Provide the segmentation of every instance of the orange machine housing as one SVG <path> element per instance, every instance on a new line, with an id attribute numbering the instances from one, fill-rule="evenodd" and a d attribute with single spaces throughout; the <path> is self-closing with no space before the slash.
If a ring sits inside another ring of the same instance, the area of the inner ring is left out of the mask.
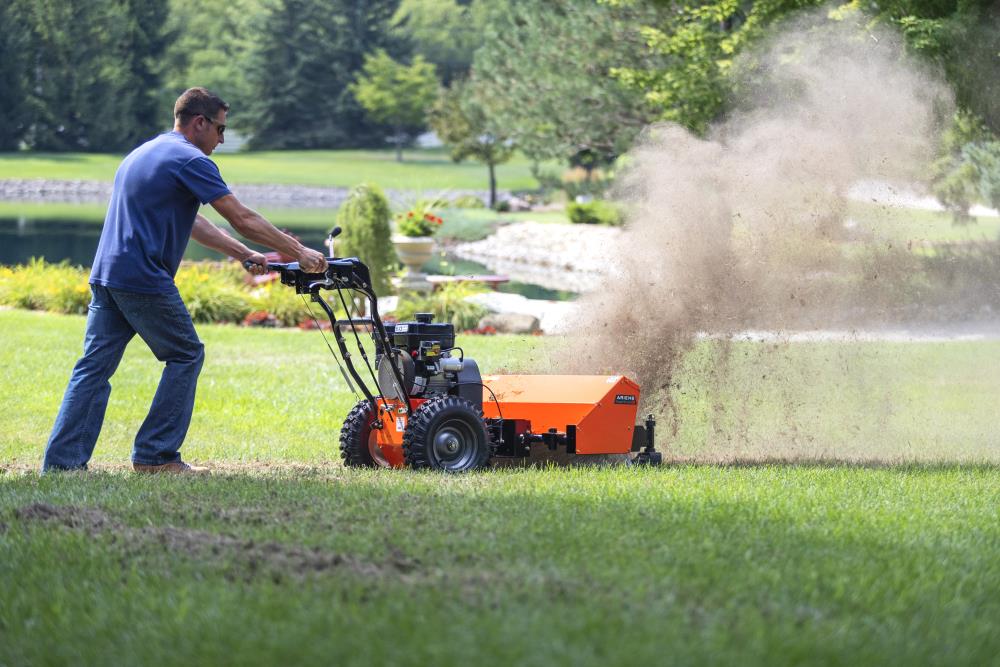
<path id="1" fill-rule="evenodd" d="M 576 454 L 617 454 L 631 451 L 638 407 L 640 389 L 636 383 L 624 376 L 530 375 L 484 375 L 483 412 L 487 419 L 521 420 L 528 423 L 529 431 L 541 434 L 552 429 L 566 434 L 571 426 L 576 427 Z M 374 429 L 371 434 L 386 460 L 392 467 L 403 467 L 405 463 L 402 447 L 404 433 L 408 423 L 408 416 L 400 401 L 388 399 L 378 403 L 386 409 L 381 411 L 382 429 Z M 423 399 L 411 399 L 411 406 L 414 410 L 422 403 Z"/>
<path id="2" fill-rule="evenodd" d="M 389 465 L 396 468 L 401 468 L 405 466 L 405 459 L 403 449 L 403 437 L 408 421 L 408 416 L 403 401 L 392 399 L 379 399 L 380 411 L 380 417 L 384 428 L 372 430 L 370 437 L 375 438 L 379 448 Z M 415 410 L 424 400 L 410 400 L 411 408 Z"/>
<path id="3" fill-rule="evenodd" d="M 631 452 L 640 392 L 639 385 L 622 375 L 602 376 L 552 375 L 492 375 L 483 377 L 484 390 L 483 409 L 486 417 L 529 421 L 532 433 L 541 433 L 553 429 L 564 434 L 569 426 L 576 426 L 576 454 L 604 454 Z"/>

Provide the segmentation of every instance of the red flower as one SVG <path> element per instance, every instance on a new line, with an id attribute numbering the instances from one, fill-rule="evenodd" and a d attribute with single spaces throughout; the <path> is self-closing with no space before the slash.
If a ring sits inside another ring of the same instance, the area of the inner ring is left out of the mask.
<path id="1" fill-rule="evenodd" d="M 413 212 L 411 211 L 407 213 L 407 218 L 412 218 L 413 216 Z"/>

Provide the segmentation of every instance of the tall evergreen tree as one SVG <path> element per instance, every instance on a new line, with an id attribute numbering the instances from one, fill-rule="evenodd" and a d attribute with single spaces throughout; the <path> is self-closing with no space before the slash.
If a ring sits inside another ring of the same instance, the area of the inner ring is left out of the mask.
<path id="1" fill-rule="evenodd" d="M 28 63 L 27 54 L 29 42 L 25 8 L 27 3 L 23 0 L 13 0 L 0 3 L 0 85 L 0 151 L 16 150 L 25 136 L 31 119 L 31 108 L 29 98 Z"/>
<path id="2" fill-rule="evenodd" d="M 121 151 L 129 149 L 162 128 L 156 106 L 159 85 L 158 60 L 166 44 L 162 31 L 167 12 L 167 0 L 91 0 L 85 3 L 68 0 L 36 0 L 26 4 L 30 43 L 27 53 L 31 104 L 34 108 L 28 142 L 32 148 L 43 150 Z"/>
<path id="3" fill-rule="evenodd" d="M 474 7 L 467 2 L 459 2 L 455 0 L 403 0 L 393 19 L 393 34 L 407 41 L 416 55 L 422 55 L 428 62 L 433 63 L 444 84 L 449 85 L 454 79 L 467 76 L 471 68 L 474 54 L 481 43 L 486 14 L 481 4 Z"/>
<path id="4" fill-rule="evenodd" d="M 366 119 L 365 113 L 348 87 L 363 64 L 365 54 L 381 47 L 392 53 L 397 50 L 388 35 L 388 24 L 400 0 L 273 0 L 256 29 L 257 47 L 251 56 L 248 75 L 253 100 L 245 119 L 253 148 L 326 148 L 376 145 L 389 133 L 386 128 Z"/>
<path id="5" fill-rule="evenodd" d="M 229 126 L 243 132 L 241 117 L 245 112 L 251 99 L 246 69 L 248 58 L 255 41 L 254 28 L 259 26 L 264 9 L 260 0 L 229 0 L 220 4 L 211 12 L 204 11 L 204 0 L 170 0 L 170 16 L 167 23 L 167 32 L 171 38 L 163 58 L 163 81 L 160 107 L 162 116 L 169 122 L 173 103 L 184 90 L 193 86 L 202 86 L 219 95 L 233 106 L 229 115 Z"/>

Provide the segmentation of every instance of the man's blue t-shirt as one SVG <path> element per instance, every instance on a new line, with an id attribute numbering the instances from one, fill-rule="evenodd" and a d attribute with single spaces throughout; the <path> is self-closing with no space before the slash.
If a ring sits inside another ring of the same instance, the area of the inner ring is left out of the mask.
<path id="1" fill-rule="evenodd" d="M 178 132 L 167 132 L 141 145 L 127 156 L 118 169 L 108 210 L 89 282 L 113 288 L 144 293 L 169 293 L 176 289 L 173 280 L 187 245 L 200 204 L 206 204 L 231 193 L 214 162 Z"/>

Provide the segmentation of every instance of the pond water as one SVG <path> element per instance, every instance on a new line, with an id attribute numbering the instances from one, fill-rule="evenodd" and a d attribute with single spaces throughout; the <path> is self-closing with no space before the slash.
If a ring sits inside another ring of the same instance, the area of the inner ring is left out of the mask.
<path id="1" fill-rule="evenodd" d="M 10 265 L 26 263 L 32 257 L 43 258 L 51 262 L 67 260 L 74 265 L 89 266 L 92 262 L 101 232 L 101 224 L 95 221 L 15 217 L 0 217 L 0 264 Z M 424 268 L 428 273 L 450 275 L 492 274 L 485 265 L 459 259 L 447 253 L 438 253 Z M 531 299 L 568 300 L 578 296 L 573 292 L 548 289 L 538 285 L 513 280 L 498 287 L 498 291 L 519 294 Z M 294 234 L 307 246 L 319 249 L 324 247 L 326 233 L 322 229 L 283 227 Z M 187 247 L 185 258 L 193 260 L 222 259 L 222 255 L 192 242 Z M 248 245 L 263 250 L 260 246 Z"/>

